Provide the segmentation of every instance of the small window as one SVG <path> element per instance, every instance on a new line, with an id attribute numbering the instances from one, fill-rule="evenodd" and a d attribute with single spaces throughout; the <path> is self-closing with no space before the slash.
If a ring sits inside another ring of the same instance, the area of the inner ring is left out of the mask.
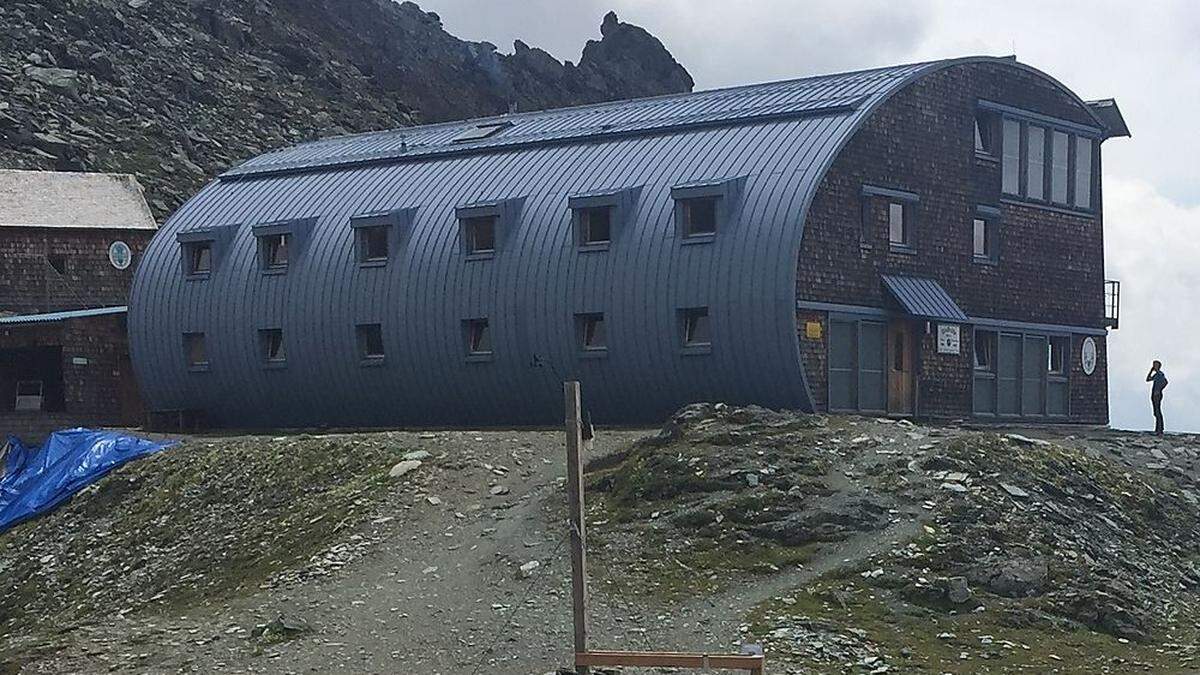
<path id="1" fill-rule="evenodd" d="M 1068 339 L 1064 336 L 1050 337 L 1048 352 L 1048 373 L 1052 375 L 1062 375 L 1066 373 L 1066 356 L 1069 350 L 1068 345 Z"/>
<path id="2" fill-rule="evenodd" d="M 286 353 L 281 329 L 264 329 L 259 331 L 260 346 L 262 358 L 265 363 L 273 365 L 278 365 L 286 362 Z"/>
<path id="3" fill-rule="evenodd" d="M 913 247 L 913 222 L 914 207 L 910 204 L 891 200 L 888 204 L 889 241 L 893 246 L 904 247 Z"/>
<path id="4" fill-rule="evenodd" d="M 584 245 L 609 243 L 611 239 L 611 227 L 612 207 L 608 206 L 578 208 L 580 243 Z"/>
<path id="5" fill-rule="evenodd" d="M 975 116 L 974 124 L 975 150 L 978 154 L 996 155 L 996 114 L 984 111 L 978 111 Z"/>
<path id="6" fill-rule="evenodd" d="M 718 197 L 695 197 L 681 200 L 681 213 L 683 221 L 683 232 L 685 237 L 693 237 L 711 235 L 715 234 L 717 227 L 717 207 Z"/>
<path id="7" fill-rule="evenodd" d="M 1027 131 L 1026 195 L 1032 199 L 1044 199 L 1045 151 L 1045 128 L 1029 125 Z"/>
<path id="8" fill-rule="evenodd" d="M 974 370 L 982 372 L 995 372 L 996 332 L 974 329 Z"/>
<path id="9" fill-rule="evenodd" d="M 206 349 L 205 334 L 197 332 L 185 333 L 183 336 L 186 359 L 188 368 L 194 370 L 205 370 L 209 368 L 209 363 Z"/>
<path id="10" fill-rule="evenodd" d="M 360 262 L 376 262 L 387 261 L 389 254 L 389 243 L 388 239 L 389 229 L 388 225 L 377 225 L 357 228 L 360 248 Z"/>
<path id="11" fill-rule="evenodd" d="M 707 347 L 711 345 L 711 334 L 709 313 L 707 308 L 691 308 L 683 311 L 683 338 L 685 347 Z"/>
<path id="12" fill-rule="evenodd" d="M 468 254 L 493 253 L 495 249 L 496 216 L 478 216 L 463 219 L 463 230 Z"/>
<path id="13" fill-rule="evenodd" d="M 259 237 L 263 269 L 276 271 L 287 269 L 289 261 L 289 248 L 291 241 L 291 234 L 286 233 L 263 235 Z"/>
<path id="14" fill-rule="evenodd" d="M 579 329 L 581 346 L 584 351 L 601 351 L 607 349 L 607 340 L 604 315 L 599 313 L 579 315 Z"/>
<path id="15" fill-rule="evenodd" d="M 187 257 L 188 265 L 188 273 L 191 275 L 202 275 L 209 274 L 212 269 L 212 242 L 206 241 L 199 241 L 190 243 L 185 245 L 185 253 Z"/>
<path id="16" fill-rule="evenodd" d="M 361 324 L 356 326 L 357 338 L 360 356 L 363 361 L 379 361 L 383 359 L 385 354 L 381 324 Z"/>
<path id="17" fill-rule="evenodd" d="M 980 214 L 973 219 L 973 256 L 978 261 L 997 261 L 999 257 L 999 220 L 997 216 Z"/>
<path id="18" fill-rule="evenodd" d="M 469 354 L 479 356 L 492 354 L 493 350 L 492 340 L 489 323 L 488 319 L 475 319 L 466 321 L 466 328 L 468 348 Z"/>
<path id="19" fill-rule="evenodd" d="M 62 254 L 51 254 L 46 257 L 46 261 L 56 274 L 62 276 L 66 274 L 67 265 L 66 256 Z"/>

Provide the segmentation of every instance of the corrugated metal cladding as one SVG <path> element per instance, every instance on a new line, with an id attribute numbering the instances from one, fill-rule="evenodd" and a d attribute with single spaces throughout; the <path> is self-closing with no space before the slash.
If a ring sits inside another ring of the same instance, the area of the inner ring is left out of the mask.
<path id="1" fill-rule="evenodd" d="M 328 140 L 272 153 L 246 163 L 203 190 L 168 220 L 143 257 L 131 295 L 130 340 L 139 380 L 151 409 L 203 409 L 214 423 L 247 426 L 346 425 L 512 425 L 561 421 L 561 381 L 580 378 L 586 403 L 596 422 L 653 422 L 690 400 L 718 400 L 810 409 L 795 333 L 795 268 L 808 202 L 840 147 L 877 105 L 913 79 L 961 59 L 724 90 L 508 116 L 511 127 L 485 139 L 460 144 L 450 140 L 479 120 Z M 672 187 L 708 182 L 737 186 L 729 194 L 727 219 L 709 243 L 684 244 L 676 233 Z M 582 251 L 575 245 L 569 197 L 632 188 L 607 251 Z M 458 206 L 504 201 L 507 214 L 494 259 L 468 260 L 459 239 Z M 356 216 L 407 209 L 386 266 L 358 265 L 351 222 Z M 311 222 L 285 275 L 260 271 L 254 227 L 294 219 Z M 187 279 L 181 262 L 180 235 L 210 228 L 218 232 L 213 273 L 207 279 Z M 713 347 L 706 355 L 681 350 L 680 309 L 708 307 Z M 585 359 L 578 348 L 575 314 L 604 312 L 608 356 Z M 477 363 L 467 360 L 463 320 L 487 316 L 494 334 L 494 359 Z M 386 356 L 381 367 L 365 367 L 359 357 L 355 325 L 381 323 Z M 263 368 L 257 330 L 283 329 L 287 367 Z M 182 334 L 204 332 L 208 372 L 189 372 Z"/>

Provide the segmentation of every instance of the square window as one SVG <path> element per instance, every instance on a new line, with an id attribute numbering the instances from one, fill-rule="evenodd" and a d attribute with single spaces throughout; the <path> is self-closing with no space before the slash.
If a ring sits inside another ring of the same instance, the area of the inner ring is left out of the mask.
<path id="1" fill-rule="evenodd" d="M 291 234 L 286 232 L 282 233 L 259 236 L 263 268 L 267 270 L 286 270 L 289 263 L 289 246 L 291 242 Z"/>
<path id="2" fill-rule="evenodd" d="M 385 225 L 358 227 L 358 232 L 360 252 L 360 262 L 369 262 L 386 261 L 389 256 L 389 227 Z"/>
<path id="3" fill-rule="evenodd" d="M 683 311 L 683 338 L 685 347 L 707 347 L 711 345 L 711 334 L 708 308 L 692 308 Z"/>
<path id="4" fill-rule="evenodd" d="M 580 208 L 577 212 L 579 221 L 580 243 L 584 245 L 609 243 L 611 238 L 611 221 L 612 207 L 608 206 Z"/>
<path id="5" fill-rule="evenodd" d="M 976 371 L 989 372 L 995 372 L 996 336 L 995 332 L 976 329 L 974 333 L 974 367 Z"/>
<path id="6" fill-rule="evenodd" d="M 186 358 L 188 368 L 194 370 L 204 370 L 208 368 L 209 364 L 206 350 L 205 333 L 194 332 L 192 333 L 184 333 L 183 338 Z"/>
<path id="7" fill-rule="evenodd" d="M 586 351 L 601 351 L 607 349 L 607 341 L 604 315 L 599 313 L 578 315 L 579 325 L 579 336 L 582 349 Z"/>
<path id="8" fill-rule="evenodd" d="M 888 204 L 888 219 L 889 241 L 891 245 L 899 247 L 911 247 L 913 243 L 913 222 L 914 207 L 910 204 L 891 200 Z"/>
<path id="9" fill-rule="evenodd" d="M 717 227 L 717 208 L 718 196 L 681 199 L 681 211 L 683 223 L 683 233 L 685 237 L 705 236 L 715 234 Z"/>
<path id="10" fill-rule="evenodd" d="M 1068 338 L 1064 336 L 1050 337 L 1048 351 L 1048 373 L 1052 375 L 1064 375 L 1066 371 L 1067 354 L 1069 350 L 1068 343 Z"/>
<path id="11" fill-rule="evenodd" d="M 497 216 L 478 216 L 463 219 L 463 230 L 468 254 L 485 253 L 491 253 L 495 251 L 495 233 Z"/>
<path id="12" fill-rule="evenodd" d="M 385 355 L 381 324 L 359 324 L 356 328 L 359 350 L 361 359 L 365 361 L 375 361 L 382 360 Z"/>
<path id="13" fill-rule="evenodd" d="M 260 348 L 263 361 L 268 364 L 281 364 L 286 362 L 286 353 L 281 329 L 263 329 L 259 331 Z"/>
<path id="14" fill-rule="evenodd" d="M 493 351 L 492 340 L 489 323 L 488 319 L 475 319 L 466 321 L 466 331 L 467 335 L 468 351 L 470 355 L 490 355 Z"/>
<path id="15" fill-rule="evenodd" d="M 203 241 L 190 243 L 186 245 L 185 250 L 187 256 L 188 272 L 191 275 L 200 275 L 209 274 L 212 269 L 212 242 Z"/>

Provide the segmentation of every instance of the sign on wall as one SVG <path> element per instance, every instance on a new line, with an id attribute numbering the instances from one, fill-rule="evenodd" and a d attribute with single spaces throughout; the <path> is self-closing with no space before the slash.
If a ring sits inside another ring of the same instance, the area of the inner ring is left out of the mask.
<path id="1" fill-rule="evenodd" d="M 1087 376 L 1091 376 L 1094 372 L 1097 362 L 1097 349 L 1095 341 L 1093 337 L 1087 337 L 1082 341 L 1081 354 L 1081 363 L 1083 371 Z"/>
<path id="2" fill-rule="evenodd" d="M 128 244 L 122 241 L 118 240 L 111 243 L 108 252 L 109 260 L 113 267 L 119 270 L 125 270 L 130 266 L 132 259 L 132 252 Z"/>
<path id="3" fill-rule="evenodd" d="M 938 324 L 937 337 L 937 352 L 940 354 L 947 354 L 960 355 L 960 326 L 956 324 Z"/>
<path id="4" fill-rule="evenodd" d="M 822 336 L 822 324 L 818 321 L 807 321 L 805 324 L 805 334 L 807 339 L 814 340 L 819 340 Z"/>

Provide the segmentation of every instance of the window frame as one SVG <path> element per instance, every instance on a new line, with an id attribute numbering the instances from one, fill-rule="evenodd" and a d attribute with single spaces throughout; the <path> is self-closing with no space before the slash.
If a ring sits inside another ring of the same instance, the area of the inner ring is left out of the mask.
<path id="1" fill-rule="evenodd" d="M 607 356 L 608 352 L 608 339 L 607 318 L 604 312 L 584 312 L 575 314 L 576 342 L 580 357 L 589 358 L 597 358 Z M 595 334 L 588 329 L 593 329 L 598 324 L 602 327 L 603 342 L 599 344 L 589 344 L 589 336 Z"/>
<path id="2" fill-rule="evenodd" d="M 252 231 L 256 240 L 258 261 L 260 272 L 265 275 L 284 275 L 298 263 L 310 232 L 316 221 L 315 217 L 269 223 L 253 226 Z M 270 258 L 270 239 L 275 237 L 285 238 L 287 249 L 287 258 L 283 264 L 272 264 Z"/>
<path id="3" fill-rule="evenodd" d="M 999 139 L 1000 131 L 999 124 L 1000 116 L 993 111 L 976 108 L 973 120 L 973 146 L 976 157 L 989 160 L 995 160 L 999 158 L 998 150 L 1001 144 Z"/>
<path id="4" fill-rule="evenodd" d="M 211 360 L 208 354 L 206 335 L 203 331 L 185 331 L 182 336 L 185 363 L 189 372 L 209 372 L 211 367 Z M 203 356 L 202 360 L 196 361 L 192 360 L 193 346 L 198 344 Z"/>
<path id="5" fill-rule="evenodd" d="M 206 277 L 211 276 L 213 269 L 213 240 L 198 240 L 182 244 L 186 260 L 187 270 L 186 275 L 191 278 Z M 207 251 L 207 267 L 200 269 L 198 265 L 199 259 L 203 251 Z"/>
<path id="6" fill-rule="evenodd" d="M 415 208 L 401 208 L 390 211 L 357 215 L 350 218 L 349 225 L 353 232 L 353 241 L 355 260 L 360 268 L 383 267 L 389 264 L 395 257 L 401 245 L 404 234 L 410 229 L 415 213 Z M 369 237 L 371 232 L 383 230 L 385 238 L 386 255 L 382 257 L 369 256 Z"/>
<path id="7" fill-rule="evenodd" d="M 490 260 L 502 253 L 509 231 L 515 228 L 524 200 L 520 197 L 468 204 L 456 207 L 455 216 L 458 227 L 458 237 L 460 249 L 466 261 Z M 490 249 L 476 249 L 472 243 L 472 223 L 483 218 L 491 219 L 492 239 Z"/>
<path id="8" fill-rule="evenodd" d="M 863 246 L 869 248 L 877 227 L 876 210 L 879 204 L 883 204 L 883 211 L 885 230 L 884 238 L 891 253 L 915 254 L 917 250 L 917 239 L 919 223 L 919 215 L 920 195 L 909 191 L 867 184 L 861 187 L 863 203 Z M 894 242 L 891 238 L 891 214 L 893 205 L 900 206 L 902 213 L 902 222 L 907 242 Z"/>
<path id="9" fill-rule="evenodd" d="M 476 317 L 462 320 L 462 330 L 467 362 L 475 362 L 492 361 L 495 357 L 495 341 L 493 328 L 488 317 Z M 482 341 L 486 336 L 487 350 L 477 349 L 478 342 Z"/>
<path id="10" fill-rule="evenodd" d="M 709 306 L 693 306 L 679 309 L 679 337 L 682 351 L 685 355 L 704 354 L 711 353 L 713 345 L 713 325 L 711 311 Z M 707 340 L 693 340 L 693 334 L 698 327 L 696 322 L 701 319 L 705 320 L 704 326 L 707 332 Z"/>
<path id="11" fill-rule="evenodd" d="M 229 248 L 229 244 L 240 225 L 225 225 L 216 227 L 186 230 L 175 235 L 180 248 L 181 271 L 186 281 L 202 281 L 210 278 L 220 269 L 221 261 Z M 193 251 L 199 246 L 207 246 L 209 250 L 209 269 L 205 271 L 193 271 L 192 262 Z"/>
<path id="12" fill-rule="evenodd" d="M 972 261 L 979 264 L 995 265 L 999 263 L 1000 257 L 1001 230 L 1002 226 L 1001 212 L 998 208 L 986 206 L 977 206 L 972 217 L 971 239 L 972 245 Z M 985 223 L 985 255 L 980 255 L 975 249 L 975 221 L 981 221 Z"/>
<path id="13" fill-rule="evenodd" d="M 733 217 L 734 209 L 746 177 L 735 177 L 673 186 L 670 191 L 674 206 L 673 210 L 676 235 L 682 245 L 686 245 L 711 243 L 717 240 L 723 230 L 733 226 Z M 690 226 L 689 214 L 692 208 L 693 200 L 713 201 L 713 231 L 693 231 Z"/>
<path id="14" fill-rule="evenodd" d="M 381 365 L 385 362 L 387 353 L 386 344 L 382 329 L 382 322 L 367 322 L 355 324 L 355 337 L 360 365 L 365 366 L 376 366 Z M 371 331 L 376 331 L 380 349 L 377 353 L 371 351 Z"/>
<path id="15" fill-rule="evenodd" d="M 286 367 L 288 362 L 286 343 L 282 328 L 276 327 L 258 329 L 259 358 L 263 369 L 276 369 Z M 281 356 L 272 356 L 272 345 L 274 337 L 278 337 L 278 348 Z"/>

